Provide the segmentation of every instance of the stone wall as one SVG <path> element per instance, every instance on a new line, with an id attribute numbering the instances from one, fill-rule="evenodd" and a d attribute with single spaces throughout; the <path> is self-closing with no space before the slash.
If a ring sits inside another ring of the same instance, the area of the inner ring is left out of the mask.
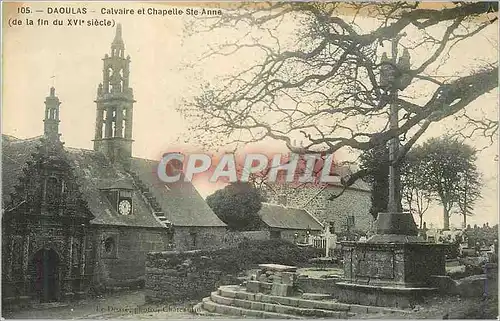
<path id="1" fill-rule="evenodd" d="M 142 286 L 144 282 L 146 254 L 152 251 L 163 251 L 168 249 L 168 235 L 165 229 L 158 229 L 119 227 L 97 227 L 94 231 L 95 264 L 94 273 L 94 284 L 97 289 L 107 289 L 119 287 Z"/>
<path id="2" fill-rule="evenodd" d="M 286 205 L 291 207 L 304 208 L 312 215 L 322 223 L 334 222 L 336 233 L 347 231 L 347 223 L 349 215 L 354 217 L 354 226 L 349 227 L 350 230 L 359 230 L 365 232 L 373 228 L 373 220 L 369 212 L 371 204 L 371 194 L 368 190 L 348 189 L 339 197 L 331 201 L 327 199 L 333 194 L 338 195 L 343 189 L 338 186 L 332 186 L 324 190 L 320 187 L 308 187 L 292 188 L 282 183 L 282 185 L 274 185 L 272 189 L 268 188 L 264 190 L 268 202 L 278 204 L 282 202 L 279 195 L 286 194 Z"/>
<path id="3" fill-rule="evenodd" d="M 282 229 L 271 229 L 276 232 L 280 231 L 280 238 L 289 241 L 293 243 L 305 243 L 307 239 L 307 230 Z M 320 233 L 320 231 L 311 231 L 311 235 L 316 235 Z"/>
<path id="4" fill-rule="evenodd" d="M 93 262 L 95 262 L 93 279 L 94 286 L 98 289 L 143 286 L 145 278 L 145 265 L 147 253 L 152 252 L 175 250 L 208 249 L 222 247 L 226 227 L 174 227 L 173 246 L 170 246 L 170 238 L 166 229 L 118 227 L 97 227 L 94 231 L 94 238 L 93 245 L 95 249 Z"/>
<path id="5" fill-rule="evenodd" d="M 223 237 L 223 247 L 230 247 L 235 246 L 245 240 L 270 240 L 270 231 L 266 230 L 260 231 L 227 231 Z"/>
<path id="6" fill-rule="evenodd" d="M 148 253 L 146 263 L 146 302 L 175 301 L 189 299 L 200 299 L 208 295 L 220 285 L 238 284 L 238 280 L 235 276 L 225 274 L 221 265 L 225 263 L 217 259 L 217 251 L 197 250 L 195 251 L 180 252 L 176 251 Z"/>
<path id="7" fill-rule="evenodd" d="M 300 276 L 297 281 L 298 283 L 298 288 L 304 293 L 313 293 L 328 294 L 332 294 L 339 289 L 336 285 L 340 278 L 312 278 Z"/>
<path id="8" fill-rule="evenodd" d="M 174 249 L 179 251 L 201 249 L 213 249 L 222 247 L 224 240 L 224 236 L 226 233 L 226 227 L 190 227 L 174 226 Z"/>

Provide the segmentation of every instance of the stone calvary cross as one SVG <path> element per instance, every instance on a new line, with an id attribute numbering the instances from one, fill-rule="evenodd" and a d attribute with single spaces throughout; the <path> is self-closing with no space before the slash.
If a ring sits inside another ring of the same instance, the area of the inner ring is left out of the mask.
<path id="1" fill-rule="evenodd" d="M 446 275 L 444 246 L 427 242 L 418 236 L 417 227 L 410 213 L 403 213 L 401 205 L 401 190 L 400 175 L 396 161 L 399 145 L 399 138 L 396 134 L 389 142 L 389 192 L 388 211 L 384 213 L 379 213 L 376 222 L 376 233 L 364 242 L 341 242 L 342 246 L 344 266 L 344 274 L 342 282 L 336 282 L 342 296 L 338 299 L 351 303 L 367 305 L 380 305 L 404 307 L 412 306 L 424 295 L 435 293 L 436 289 L 432 285 L 433 280 Z M 396 63 L 397 47 L 400 37 L 392 40 L 392 60 L 388 59 L 386 53 L 382 57 L 382 66 L 380 74 L 380 86 L 386 89 L 386 94 L 390 99 L 390 130 L 397 131 L 399 124 L 397 100 L 397 91 L 405 87 L 404 81 L 409 81 L 401 71 L 410 70 L 410 56 L 408 50 L 404 50 L 400 59 Z"/>
<path id="2" fill-rule="evenodd" d="M 381 241 L 388 238 L 379 235 L 393 235 L 390 241 L 402 241 L 400 236 L 405 236 L 404 241 L 408 241 L 408 236 L 413 241 L 423 241 L 415 239 L 418 233 L 416 225 L 410 213 L 403 213 L 401 205 L 401 183 L 400 172 L 396 162 L 400 143 L 399 136 L 397 134 L 389 140 L 389 190 L 388 209 L 387 213 L 379 213 L 377 220 L 377 234 L 371 237 L 371 241 Z M 382 53 L 381 64 L 380 83 L 381 87 L 388 88 L 387 94 L 390 102 L 389 125 L 390 131 L 397 131 L 399 127 L 399 108 L 396 101 L 398 93 L 404 80 L 402 71 L 410 69 L 410 56 L 409 51 L 405 48 L 402 55 L 398 59 L 398 45 L 399 41 L 404 34 L 396 36 L 392 41 L 392 46 L 391 59 L 388 58 L 386 53 Z"/>

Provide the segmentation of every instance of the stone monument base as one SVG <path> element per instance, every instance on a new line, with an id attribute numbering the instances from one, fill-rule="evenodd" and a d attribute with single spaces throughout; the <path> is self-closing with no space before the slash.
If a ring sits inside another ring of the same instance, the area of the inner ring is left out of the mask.
<path id="1" fill-rule="evenodd" d="M 346 302 L 360 304 L 405 307 L 410 306 L 426 294 L 432 293 L 438 290 L 431 286 L 431 276 L 445 275 L 445 251 L 446 245 L 426 242 L 417 236 L 417 229 L 410 214 L 403 213 L 380 213 L 377 222 L 377 233 L 365 242 L 342 242 L 344 265 L 344 280 L 336 284 L 342 289 L 339 294 L 339 299 Z"/>
<path id="2" fill-rule="evenodd" d="M 445 275 L 445 259 L 444 252 L 446 245 L 425 243 L 379 243 L 357 242 L 343 242 L 344 260 L 344 282 L 366 285 L 386 285 L 394 287 L 425 287 L 429 285 L 430 277 L 434 275 Z"/>
<path id="3" fill-rule="evenodd" d="M 416 288 L 366 285 L 355 284 L 353 283 L 338 282 L 337 284 L 338 291 L 332 296 L 339 301 L 354 304 L 384 307 L 398 308 L 403 309 L 410 308 L 421 302 L 424 297 L 437 292 L 437 288 L 427 287 L 416 287 Z"/>
<path id="4" fill-rule="evenodd" d="M 426 295 L 436 293 L 438 289 L 431 286 L 431 276 L 440 275 L 445 275 L 445 260 L 444 251 L 445 247 L 439 244 L 421 243 L 399 243 L 343 242 L 344 260 L 344 280 L 336 284 L 341 290 L 336 297 L 344 302 L 359 304 L 397 307 L 405 308 L 413 305 Z"/>

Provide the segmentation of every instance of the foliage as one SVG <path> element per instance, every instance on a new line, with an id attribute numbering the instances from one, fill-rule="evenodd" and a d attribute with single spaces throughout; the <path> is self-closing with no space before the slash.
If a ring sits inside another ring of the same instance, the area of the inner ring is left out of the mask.
<path id="1" fill-rule="evenodd" d="M 361 164 L 361 168 L 367 171 L 367 175 L 362 179 L 371 185 L 371 204 L 370 213 L 376 220 L 378 213 L 387 212 L 388 205 L 389 189 L 389 157 L 388 148 L 384 145 L 380 145 L 375 148 L 362 154 L 360 157 Z"/>
<path id="2" fill-rule="evenodd" d="M 419 228 L 423 229 L 423 216 L 429 207 L 432 199 L 432 193 L 428 188 L 426 180 L 424 163 L 422 161 L 423 155 L 420 149 L 413 149 L 407 154 L 403 163 L 402 164 L 402 192 L 403 198 L 407 205 L 410 212 L 419 216 Z"/>
<path id="3" fill-rule="evenodd" d="M 250 184 L 245 182 L 237 182 L 230 184 L 224 188 L 216 191 L 215 193 L 206 198 L 207 203 L 214 212 L 223 222 L 227 224 L 230 229 L 239 230 L 248 230 L 258 228 L 261 221 L 258 214 L 261 208 L 263 199 L 261 196 L 259 191 Z"/>
<path id="4" fill-rule="evenodd" d="M 336 233 L 339 240 L 354 241 L 358 241 L 362 236 L 366 237 L 368 236 L 366 232 L 367 231 L 365 231 L 358 229 L 351 229 L 344 231 L 337 233 Z"/>
<path id="5" fill-rule="evenodd" d="M 403 199 L 411 212 L 419 215 L 421 229 L 423 224 L 423 215 L 427 210 L 433 198 L 437 198 L 444 206 L 445 228 L 449 225 L 448 219 L 453 207 L 458 208 L 460 214 L 470 215 L 474 201 L 480 197 L 480 175 L 475 164 L 476 151 L 471 147 L 451 137 L 445 137 L 431 139 L 420 146 L 416 146 L 408 152 L 404 158 L 398 164 L 401 175 L 402 193 Z M 387 210 L 388 194 L 388 179 L 389 171 L 388 148 L 384 146 L 382 148 L 378 147 L 362 154 L 360 158 L 362 163 L 361 168 L 367 172 L 364 180 L 372 185 L 372 206 L 370 212 L 376 219 L 376 214 Z"/>
<path id="6" fill-rule="evenodd" d="M 247 240 L 242 242 L 236 247 L 229 249 L 220 250 L 216 255 L 221 263 L 221 268 L 228 272 L 238 272 L 243 271 L 256 264 L 271 263 L 296 266 L 304 265 L 308 263 L 310 259 L 321 256 L 324 250 L 307 247 L 301 247 L 282 239 L 273 239 L 271 240 Z"/>
<path id="7" fill-rule="evenodd" d="M 403 144 L 396 156 L 397 161 L 401 160 L 428 127 L 449 117 L 456 117 L 464 121 L 465 125 L 457 134 L 469 136 L 478 132 L 494 140 L 498 129 L 498 121 L 494 119 L 476 119 L 467 113 L 466 107 L 483 95 L 498 88 L 497 53 L 485 59 L 475 68 L 465 63 L 451 78 L 441 70 L 448 60 L 462 57 L 457 45 L 478 38 L 497 26 L 498 3 L 456 2 L 437 7 L 429 7 L 423 2 L 354 3 L 279 2 L 252 6 L 241 4 L 228 8 L 224 16 L 211 19 L 206 26 L 197 21 L 193 34 L 216 31 L 241 30 L 243 35 L 226 38 L 226 42 L 210 45 L 205 57 L 227 56 L 243 54 L 256 62 L 231 74 L 223 81 L 204 85 L 201 94 L 181 105 L 180 111 L 192 120 L 191 138 L 210 147 L 223 144 L 256 142 L 271 139 L 283 142 L 293 152 L 301 154 L 316 153 L 331 154 L 342 148 L 365 151 L 386 143 L 393 137 L 404 136 Z M 390 128 L 388 117 L 390 106 L 396 104 L 403 115 L 398 128 Z M 352 175 L 345 185 L 352 184 L 367 172 L 361 171 Z M 411 62 L 408 49 L 418 52 Z M 374 22 L 370 28 L 365 25 L 368 20 Z M 298 137 L 302 144 L 293 143 Z"/>
<path id="8" fill-rule="evenodd" d="M 476 155 L 476 150 L 470 146 L 450 137 L 446 137 L 434 138 L 427 141 L 422 145 L 416 147 L 414 153 L 419 156 L 418 167 L 419 175 L 423 181 L 426 191 L 435 195 L 437 200 L 442 204 L 443 208 L 444 229 L 449 229 L 449 218 L 452 208 L 457 205 L 461 197 L 463 197 L 461 186 L 466 178 L 474 178 L 468 185 L 468 192 L 472 195 L 478 195 L 480 186 L 478 182 L 479 178 L 479 174 L 475 165 Z M 472 205 L 472 198 L 468 204 Z"/>
<path id="9" fill-rule="evenodd" d="M 473 206 L 476 201 L 481 198 L 480 190 L 481 184 L 481 176 L 475 164 L 470 164 L 470 169 L 462 173 L 459 173 L 459 182 L 457 186 L 457 212 L 463 216 L 463 221 L 465 227 L 467 223 L 466 217 L 472 215 Z"/>

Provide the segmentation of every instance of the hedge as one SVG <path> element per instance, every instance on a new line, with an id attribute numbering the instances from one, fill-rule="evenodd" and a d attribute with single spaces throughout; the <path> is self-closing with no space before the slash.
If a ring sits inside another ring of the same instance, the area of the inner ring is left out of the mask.
<path id="1" fill-rule="evenodd" d="M 239 243 L 237 247 L 216 251 L 215 256 L 223 270 L 228 273 L 236 273 L 241 272 L 256 264 L 269 263 L 298 266 L 303 265 L 308 263 L 310 259 L 321 256 L 322 250 L 308 247 L 301 247 L 285 240 L 279 239 L 271 240 L 246 240 Z"/>

